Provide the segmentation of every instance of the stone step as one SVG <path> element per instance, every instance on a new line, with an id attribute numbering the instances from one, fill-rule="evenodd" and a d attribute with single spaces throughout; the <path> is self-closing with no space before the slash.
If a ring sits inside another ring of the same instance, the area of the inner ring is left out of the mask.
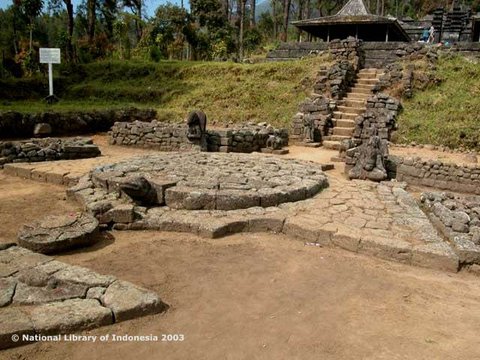
<path id="1" fill-rule="evenodd" d="M 337 118 L 333 118 L 333 122 L 335 126 L 347 128 L 354 128 L 355 126 L 355 121 L 353 120 Z"/>
<path id="2" fill-rule="evenodd" d="M 325 140 L 322 142 L 322 146 L 327 149 L 338 150 L 340 150 L 341 143 L 338 141 Z"/>
<path id="3" fill-rule="evenodd" d="M 366 100 L 350 99 L 346 99 L 344 98 L 343 100 L 339 101 L 339 105 L 341 105 L 351 107 L 361 108 L 366 107 Z"/>
<path id="4" fill-rule="evenodd" d="M 378 78 L 377 74 L 375 73 L 367 73 L 363 74 L 358 74 L 357 76 L 357 80 L 377 80 Z"/>
<path id="5" fill-rule="evenodd" d="M 349 93 L 352 94 L 359 94 L 363 95 L 368 94 L 368 95 L 372 94 L 372 90 L 371 89 L 361 88 L 352 88 Z"/>
<path id="6" fill-rule="evenodd" d="M 348 113 L 340 111 L 334 111 L 334 118 L 338 119 L 349 120 L 355 120 L 358 116 L 360 114 L 352 113 Z"/>
<path id="7" fill-rule="evenodd" d="M 344 140 L 350 139 L 351 137 L 352 136 L 340 135 L 330 135 L 325 137 L 325 140 L 330 141 L 336 141 L 340 142 Z"/>
<path id="8" fill-rule="evenodd" d="M 375 86 L 376 85 L 368 84 L 362 84 L 354 83 L 352 87 L 351 88 L 352 90 L 359 89 L 363 89 L 372 90 Z"/>
<path id="9" fill-rule="evenodd" d="M 366 110 L 365 106 L 364 108 L 345 106 L 337 106 L 338 110 L 344 113 L 357 114 L 359 115 L 364 113 Z"/>
<path id="10" fill-rule="evenodd" d="M 342 98 L 345 100 L 360 100 L 365 102 L 370 96 L 370 94 L 362 94 L 352 93 L 348 93 L 346 97 Z"/>
<path id="11" fill-rule="evenodd" d="M 378 70 L 376 69 L 370 68 L 372 69 L 362 69 L 358 71 L 358 74 L 376 74 Z"/>
<path id="12" fill-rule="evenodd" d="M 375 78 L 373 79 L 362 79 L 360 78 L 356 80 L 357 85 L 358 84 L 367 85 L 375 85 L 378 81 L 379 80 Z"/>
<path id="13" fill-rule="evenodd" d="M 339 135 L 340 136 L 344 136 L 351 137 L 353 134 L 354 129 L 353 128 L 341 127 L 337 126 L 333 128 L 333 136 Z"/>

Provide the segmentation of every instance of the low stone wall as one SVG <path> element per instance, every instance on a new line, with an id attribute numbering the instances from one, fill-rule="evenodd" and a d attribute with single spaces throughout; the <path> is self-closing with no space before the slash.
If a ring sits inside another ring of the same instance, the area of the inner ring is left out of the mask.
<path id="1" fill-rule="evenodd" d="M 152 121 L 156 116 L 156 111 L 152 109 L 147 109 L 127 108 L 129 109 L 113 110 L 76 112 L 56 112 L 52 111 L 37 113 L 24 113 L 13 111 L 0 112 L 0 138 L 6 139 L 9 138 L 32 137 L 34 132 L 35 124 L 46 123 L 52 127 L 52 136 L 63 135 L 73 135 L 107 131 L 112 127 L 115 122 L 128 122 L 137 120 L 142 121 Z"/>
<path id="2" fill-rule="evenodd" d="M 399 181 L 404 181 L 410 184 L 431 187 L 465 193 L 480 194 L 480 165 L 475 164 L 462 166 L 457 164 L 447 163 L 437 160 L 423 160 L 419 158 L 409 158 L 391 157 L 396 165 L 396 179 Z"/>
<path id="3" fill-rule="evenodd" d="M 249 125 L 237 128 L 222 130 L 207 130 L 207 136 L 208 150 L 214 152 L 226 152 L 249 153 L 261 150 L 267 148 L 267 141 L 270 136 L 276 136 L 280 142 L 279 147 L 287 146 L 289 141 L 289 135 L 287 129 L 276 129 L 266 124 L 261 125 Z"/>
<path id="4" fill-rule="evenodd" d="M 190 141 L 187 137 L 187 127 L 179 124 L 168 124 L 159 122 L 155 120 L 148 123 L 147 122 L 135 121 L 130 123 L 126 122 L 119 122 L 115 123 L 109 132 L 109 142 L 113 145 L 134 146 L 154 149 L 162 151 L 177 151 L 200 150 L 200 143 Z"/>
<path id="5" fill-rule="evenodd" d="M 168 124 L 155 121 L 148 123 L 136 121 L 132 123 L 116 123 L 109 133 L 110 139 L 110 143 L 115 145 L 134 146 L 156 149 L 162 151 L 176 151 L 203 150 L 203 144 L 197 141 L 191 141 L 187 136 L 187 127 L 183 124 Z M 211 152 L 233 152 L 248 153 L 260 150 L 267 147 L 267 141 L 269 137 L 273 135 L 277 137 L 281 147 L 288 145 L 288 131 L 285 129 L 276 129 L 265 123 L 257 125 L 247 125 L 230 129 L 208 130 L 205 135 L 206 149 Z"/>
<path id="6" fill-rule="evenodd" d="M 76 159 L 98 157 L 101 153 L 98 147 L 94 145 L 91 139 L 82 138 L 70 139 L 46 138 L 44 139 L 33 139 L 22 141 L 8 141 L 0 142 L 0 169 L 6 163 L 50 161 L 68 159 Z"/>

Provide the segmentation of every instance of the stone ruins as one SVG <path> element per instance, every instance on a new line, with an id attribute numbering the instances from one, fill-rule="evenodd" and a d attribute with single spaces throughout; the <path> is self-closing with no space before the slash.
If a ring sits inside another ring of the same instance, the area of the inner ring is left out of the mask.
<path id="1" fill-rule="evenodd" d="M 96 244 L 108 230 L 146 230 L 184 232 L 207 238 L 219 238 L 234 233 L 274 232 L 301 240 L 307 245 L 333 247 L 406 264 L 453 272 L 480 265 L 480 197 L 480 166 L 475 163 L 465 165 L 389 155 L 388 145 L 395 135 L 402 97 L 411 97 L 417 82 L 428 84 L 438 81 L 431 73 L 419 74 L 399 60 L 422 60 L 434 65 L 441 51 L 418 43 L 379 43 L 350 38 L 314 43 L 283 44 L 268 55 L 270 60 L 282 60 L 320 53 L 328 54 L 332 64 L 318 69 L 311 94 L 301 102 L 289 128 L 276 128 L 265 122 L 241 124 L 224 128 L 210 128 L 205 113 L 199 110 L 190 111 L 182 123 L 159 122 L 154 111 L 134 109 L 98 112 L 25 114 L 10 112 L 0 113 L 0 166 L 5 175 L 64 185 L 67 198 L 81 208 L 80 212 L 32 219 L 19 230 L 18 243 L 0 244 L 0 349 L 25 344 L 12 341 L 12 334 L 48 335 L 81 331 L 167 310 L 168 306 L 155 293 L 114 277 L 63 263 L 48 256 Z M 338 152 L 331 160 L 345 163 L 345 175 L 327 175 L 334 165 L 285 158 L 291 143 L 309 147 L 320 146 Z M 100 149 L 91 139 L 64 137 L 108 131 L 109 145 L 128 147 L 131 152 L 148 149 L 149 155 L 117 157 L 101 155 Z M 423 193 L 419 202 L 407 191 L 410 185 L 433 187 L 433 191 Z M 480 47 L 457 44 L 451 51 L 480 51 Z M 344 12 L 358 9 L 362 2 L 351 1 Z M 435 188 L 467 193 L 463 195 L 438 192 Z M 88 165 L 88 170 L 77 170 L 79 163 Z M 392 30 L 400 24 L 391 20 Z"/>

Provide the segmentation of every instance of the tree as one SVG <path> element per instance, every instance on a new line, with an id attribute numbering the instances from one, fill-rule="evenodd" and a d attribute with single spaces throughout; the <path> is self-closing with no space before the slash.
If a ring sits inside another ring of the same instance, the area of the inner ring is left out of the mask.
<path id="1" fill-rule="evenodd" d="M 95 33 L 96 18 L 96 14 L 97 0 L 87 0 L 87 8 L 88 30 L 87 28 L 88 40 L 89 44 L 92 44 L 94 39 Z"/>
<path id="2" fill-rule="evenodd" d="M 281 38 L 282 41 L 286 42 L 288 37 L 288 32 L 289 18 L 290 12 L 291 0 L 284 0 L 283 19 L 283 30 Z"/>
<path id="3" fill-rule="evenodd" d="M 239 41 L 239 55 L 240 59 L 243 59 L 244 55 L 244 42 L 243 44 L 244 38 L 244 29 L 245 15 L 246 1 L 248 0 L 239 0 L 240 2 L 240 20 Z"/>
<path id="4" fill-rule="evenodd" d="M 132 11 L 136 17 L 135 24 L 135 26 L 137 41 L 139 41 L 142 35 L 142 18 L 143 0 L 123 0 L 124 6 L 129 7 Z"/>
<path id="5" fill-rule="evenodd" d="M 43 0 L 15 0 L 19 3 L 23 13 L 28 17 L 29 21 L 29 51 L 32 52 L 33 50 L 33 33 L 34 21 L 37 16 L 41 13 L 43 6 Z"/>
<path id="6" fill-rule="evenodd" d="M 256 0 L 250 0 L 250 27 L 254 27 L 256 24 Z"/>

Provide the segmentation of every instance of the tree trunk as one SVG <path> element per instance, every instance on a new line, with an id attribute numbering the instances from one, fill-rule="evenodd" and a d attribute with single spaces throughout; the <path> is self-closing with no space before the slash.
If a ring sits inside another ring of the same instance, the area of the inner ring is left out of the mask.
<path id="1" fill-rule="evenodd" d="M 222 8 L 223 14 L 228 21 L 229 19 L 229 1 L 227 0 L 222 0 Z M 183 3 L 183 0 L 182 1 Z"/>
<path id="2" fill-rule="evenodd" d="M 95 34 L 96 13 L 96 0 L 87 0 L 87 7 L 88 27 L 88 31 L 87 29 L 88 37 L 88 42 L 92 45 Z"/>
<path id="3" fill-rule="evenodd" d="M 298 21 L 303 20 L 304 4 L 304 0 L 298 0 L 298 6 L 297 19 Z M 297 29 L 297 42 L 300 42 L 301 40 L 302 31 L 299 29 Z"/>
<path id="4" fill-rule="evenodd" d="M 142 17 L 142 0 L 138 0 L 138 14 L 137 12 L 138 19 L 136 22 L 136 27 L 137 41 L 140 41 L 142 34 L 142 23 L 141 25 Z"/>
<path id="5" fill-rule="evenodd" d="M 73 45 L 72 40 L 73 36 L 74 24 L 73 5 L 71 0 L 63 0 L 65 4 L 67 11 L 68 22 L 67 23 L 67 40 L 66 49 L 67 59 L 72 62 L 74 58 L 73 53 Z"/>
<path id="6" fill-rule="evenodd" d="M 256 0 L 250 0 L 250 7 L 251 5 L 250 12 L 250 27 L 255 27 L 256 23 L 255 14 L 256 16 Z"/>
<path id="7" fill-rule="evenodd" d="M 33 18 L 30 18 L 29 33 L 29 49 L 30 53 L 32 52 L 33 44 Z"/>
<path id="8" fill-rule="evenodd" d="M 291 0 L 284 0 L 284 13 L 282 39 L 282 41 L 286 42 L 288 38 L 288 31 L 289 17 L 291 2 Z"/>
<path id="9" fill-rule="evenodd" d="M 377 0 L 376 3 L 376 15 L 380 15 L 381 8 L 379 7 L 381 7 L 380 0 Z"/>
<path id="10" fill-rule="evenodd" d="M 276 39 L 277 37 L 277 24 L 276 17 L 277 19 L 276 10 L 276 0 L 271 0 L 272 6 L 273 27 L 273 38 Z"/>
<path id="11" fill-rule="evenodd" d="M 248 0 L 238 0 L 240 4 L 240 23 L 239 44 L 239 54 L 240 60 L 243 60 L 244 54 L 244 43 L 243 45 L 244 29 L 245 9 L 246 1 Z"/>

